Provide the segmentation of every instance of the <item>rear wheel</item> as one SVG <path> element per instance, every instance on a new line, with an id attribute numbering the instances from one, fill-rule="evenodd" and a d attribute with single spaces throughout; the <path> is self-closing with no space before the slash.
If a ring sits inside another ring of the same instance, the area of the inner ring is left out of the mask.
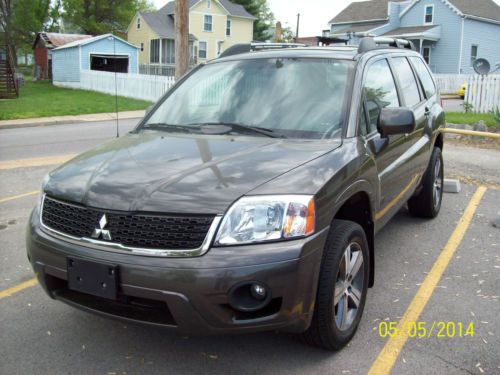
<path id="1" fill-rule="evenodd" d="M 362 315 L 365 303 L 369 278 L 369 254 L 366 236 L 362 227 L 353 222 L 341 220 L 334 220 L 332 224 L 332 231 L 326 245 L 320 275 L 314 313 L 310 327 L 303 335 L 304 342 L 329 350 L 339 350 L 349 342 L 355 333 Z"/>
<path id="2" fill-rule="evenodd" d="M 409 211 L 412 215 L 425 218 L 433 218 L 437 216 L 440 210 L 442 200 L 443 190 L 444 173 L 442 153 L 440 148 L 436 147 L 433 150 L 429 164 L 422 183 L 422 188 L 419 194 L 411 198 L 408 202 Z"/>

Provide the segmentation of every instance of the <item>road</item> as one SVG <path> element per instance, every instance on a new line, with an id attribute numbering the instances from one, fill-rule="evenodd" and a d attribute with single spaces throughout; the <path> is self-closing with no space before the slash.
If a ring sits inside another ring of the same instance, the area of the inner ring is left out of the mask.
<path id="1" fill-rule="evenodd" d="M 443 99 L 442 101 L 445 112 L 464 112 L 464 109 L 463 104 L 464 100 L 462 99 L 458 99 L 452 98 L 454 99 Z"/>
<path id="2" fill-rule="evenodd" d="M 415 309 L 414 297 L 421 301 L 421 285 L 429 300 L 417 320 L 431 327 L 434 322 L 462 323 L 465 328 L 473 324 L 475 336 L 437 338 L 437 331 L 425 338 L 409 338 L 396 358 L 392 374 L 496 374 L 500 372 L 499 350 L 500 346 L 499 302 L 500 276 L 500 229 L 492 227 L 492 221 L 500 207 L 500 196 L 498 171 L 499 151 L 463 148 L 446 144 L 445 159 L 448 174 L 469 177 L 471 172 L 480 167 L 473 179 L 488 182 L 489 187 L 481 198 L 468 226 L 461 220 L 478 185 L 465 185 L 460 194 L 445 194 L 440 216 L 433 221 L 414 219 L 404 209 L 376 236 L 376 284 L 369 292 L 364 315 L 358 331 L 352 342 L 343 351 L 332 353 L 305 346 L 292 335 L 274 332 L 236 336 L 184 336 L 170 331 L 125 324 L 80 312 L 48 298 L 37 285 L 24 288 L 22 283 L 32 279 L 33 275 L 25 254 L 24 235 L 27 218 L 35 203 L 42 178 L 54 165 L 45 165 L 56 157 L 75 154 L 114 137 L 114 123 L 107 122 L 4 130 L 0 134 L 0 374 L 161 374 L 297 374 L 308 373 L 366 374 L 378 359 L 385 358 L 381 352 L 388 339 L 379 335 L 379 325 L 400 321 L 405 311 Z M 436 264 L 444 268 L 435 288 L 425 289 L 430 276 L 436 276 Z M 120 124 L 122 133 L 134 127 L 134 120 Z M 455 251 L 444 263 L 441 256 L 451 249 Z M 464 238 L 447 242 L 461 233 Z M 29 167 L 33 160 L 37 160 L 37 166 Z M 30 192 L 27 196 L 15 197 Z"/>

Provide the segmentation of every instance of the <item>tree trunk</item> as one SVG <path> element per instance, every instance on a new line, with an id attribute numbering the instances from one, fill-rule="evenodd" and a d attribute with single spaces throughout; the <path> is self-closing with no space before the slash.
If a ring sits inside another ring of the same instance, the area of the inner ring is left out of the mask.
<path id="1" fill-rule="evenodd" d="M 176 81 L 188 71 L 189 47 L 189 11 L 188 0 L 175 0 L 175 12 L 174 16 L 175 24 L 175 62 L 176 64 L 175 75 Z"/>

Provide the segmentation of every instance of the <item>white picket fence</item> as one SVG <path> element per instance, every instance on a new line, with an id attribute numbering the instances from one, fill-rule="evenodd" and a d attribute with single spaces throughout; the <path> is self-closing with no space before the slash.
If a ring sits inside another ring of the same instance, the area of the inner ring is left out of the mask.
<path id="1" fill-rule="evenodd" d="M 465 101 L 471 103 L 473 112 L 485 113 L 493 111 L 497 108 L 500 108 L 500 75 L 496 74 L 496 75 L 490 74 L 492 75 L 474 75 L 469 78 L 467 82 Z"/>
<path id="2" fill-rule="evenodd" d="M 116 84 L 115 81 L 115 73 L 109 72 L 94 71 L 88 70 L 82 70 L 80 73 L 80 89 L 95 91 L 114 95 L 115 93 L 119 96 L 145 100 L 154 102 L 160 98 L 175 82 L 174 77 L 138 74 L 116 73 Z"/>
<path id="3" fill-rule="evenodd" d="M 459 88 L 462 84 L 467 82 L 467 80 L 472 76 L 469 74 L 434 74 L 435 80 L 441 94 L 452 94 L 456 95 Z"/>

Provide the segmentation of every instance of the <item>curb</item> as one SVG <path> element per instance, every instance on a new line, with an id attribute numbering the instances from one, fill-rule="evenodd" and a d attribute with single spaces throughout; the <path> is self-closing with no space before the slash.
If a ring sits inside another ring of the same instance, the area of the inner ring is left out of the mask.
<path id="1" fill-rule="evenodd" d="M 112 121 L 116 120 L 116 113 L 100 113 L 98 114 L 91 114 L 71 116 L 56 116 L 45 118 L 37 118 L 13 120 L 0 121 L 0 130 L 5 129 L 26 128 L 44 126 L 63 125 L 81 123 L 91 122 Z M 145 116 L 144 115 L 145 111 L 131 111 L 127 112 L 118 112 L 118 120 L 133 119 L 139 119 Z"/>

